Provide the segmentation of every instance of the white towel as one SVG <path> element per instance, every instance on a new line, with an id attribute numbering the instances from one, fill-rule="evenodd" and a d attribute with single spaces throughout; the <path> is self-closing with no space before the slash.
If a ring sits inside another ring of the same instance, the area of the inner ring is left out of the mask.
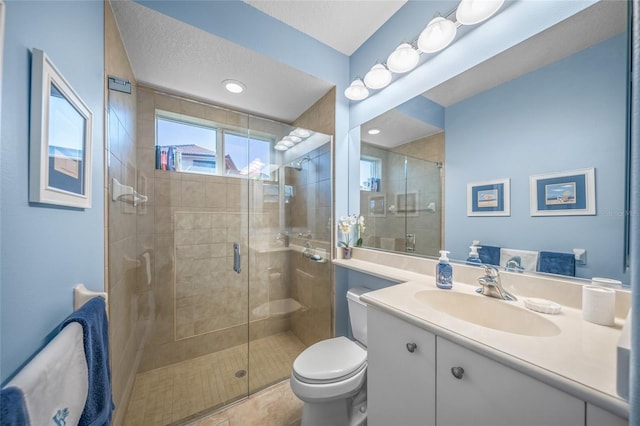
<path id="1" fill-rule="evenodd" d="M 522 272 L 524 271 L 529 272 L 535 272 L 537 268 L 538 258 L 538 252 L 522 250 L 501 248 L 500 253 L 500 265 L 503 269 L 507 266 L 507 262 L 514 257 L 520 257 L 520 265 L 522 269 L 516 269 L 517 271 Z"/>
<path id="2" fill-rule="evenodd" d="M 74 322 L 68 325 L 25 366 L 7 385 L 17 387 L 22 391 L 28 416 L 32 425 L 73 425 L 78 424 L 84 408 L 88 393 L 88 372 L 84 350 L 82 325 Z"/>

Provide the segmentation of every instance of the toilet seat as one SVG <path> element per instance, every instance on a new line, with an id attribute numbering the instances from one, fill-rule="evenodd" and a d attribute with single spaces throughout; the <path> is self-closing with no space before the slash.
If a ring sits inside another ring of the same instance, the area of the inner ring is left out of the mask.
<path id="1" fill-rule="evenodd" d="M 366 368 L 367 352 L 354 342 L 342 336 L 321 341 L 304 350 L 295 360 L 293 366 L 293 372 L 297 379 L 303 382 L 313 384 L 333 383 L 347 379 L 357 374 L 362 370 Z"/>

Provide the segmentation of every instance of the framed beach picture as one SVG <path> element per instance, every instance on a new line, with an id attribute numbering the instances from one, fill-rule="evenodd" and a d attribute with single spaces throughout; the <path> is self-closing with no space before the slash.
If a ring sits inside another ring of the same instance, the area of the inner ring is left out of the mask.
<path id="1" fill-rule="evenodd" d="M 531 216 L 585 215 L 596 215 L 595 186 L 595 168 L 588 168 L 563 172 L 542 174 L 530 176 L 530 208 Z"/>
<path id="2" fill-rule="evenodd" d="M 33 49 L 32 56 L 31 83 L 31 105 L 30 130 L 29 201 L 39 203 L 84 208 L 91 208 L 92 112 L 61 74 L 42 50 Z"/>
<path id="3" fill-rule="evenodd" d="M 507 178 L 488 181 L 472 183 L 467 183 L 467 216 L 510 216 L 510 180 Z"/>

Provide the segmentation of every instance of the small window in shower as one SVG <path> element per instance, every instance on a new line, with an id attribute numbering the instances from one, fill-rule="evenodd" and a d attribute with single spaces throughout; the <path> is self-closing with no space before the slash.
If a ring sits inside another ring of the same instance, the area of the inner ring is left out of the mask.
<path id="1" fill-rule="evenodd" d="M 360 191 L 380 192 L 381 190 L 380 186 L 381 182 L 381 160 L 378 158 L 365 156 L 361 156 L 360 165 Z"/>
<path id="2" fill-rule="evenodd" d="M 271 149 L 272 140 L 261 139 L 228 131 L 224 131 L 223 135 L 225 155 L 225 174 L 264 180 L 270 180 Z"/>
<path id="3" fill-rule="evenodd" d="M 218 130 L 212 123 L 171 113 L 160 112 L 156 113 L 156 169 L 212 174 L 216 174 L 218 165 L 217 156 L 218 150 Z"/>

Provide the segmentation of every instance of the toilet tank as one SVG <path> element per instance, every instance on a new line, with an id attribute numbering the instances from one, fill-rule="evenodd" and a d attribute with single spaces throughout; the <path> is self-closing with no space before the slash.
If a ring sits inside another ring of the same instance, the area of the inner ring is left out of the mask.
<path id="1" fill-rule="evenodd" d="M 366 303 L 360 300 L 360 296 L 365 293 L 372 291 L 371 289 L 360 287 L 355 287 L 347 291 L 347 296 L 349 316 L 353 335 L 355 339 L 366 347 L 367 345 L 367 322 Z"/>

